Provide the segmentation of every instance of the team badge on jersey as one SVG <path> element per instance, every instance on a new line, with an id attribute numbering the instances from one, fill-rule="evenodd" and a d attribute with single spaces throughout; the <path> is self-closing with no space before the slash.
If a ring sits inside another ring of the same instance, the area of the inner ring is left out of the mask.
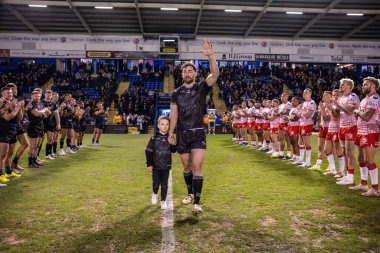
<path id="1" fill-rule="evenodd" d="M 354 136 L 350 133 L 346 136 L 348 136 L 348 138 L 352 138 Z"/>
<path id="2" fill-rule="evenodd" d="M 367 138 L 363 137 L 365 138 L 362 138 L 362 142 L 365 143 L 367 143 L 368 139 L 367 141 Z"/>

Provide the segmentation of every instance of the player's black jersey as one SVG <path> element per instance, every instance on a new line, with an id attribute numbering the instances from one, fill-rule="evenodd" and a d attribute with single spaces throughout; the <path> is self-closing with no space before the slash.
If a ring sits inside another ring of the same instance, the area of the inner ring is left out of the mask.
<path id="1" fill-rule="evenodd" d="M 171 103 L 177 105 L 178 111 L 177 130 L 183 131 L 185 130 L 197 128 L 204 128 L 203 119 L 206 109 L 206 101 L 207 95 L 211 88 L 211 87 L 207 85 L 206 80 L 200 83 L 195 83 L 192 88 L 187 88 L 183 85 L 175 90 L 173 93 Z"/>
<path id="2" fill-rule="evenodd" d="M 40 111 L 44 109 L 45 108 L 41 101 L 38 103 L 33 101 L 31 103 L 32 107 L 28 112 L 29 122 L 30 126 L 32 126 L 38 128 L 42 128 L 43 130 L 43 119 L 42 117 L 34 116 L 32 112 L 32 110 L 36 109 L 36 110 Z"/>
<path id="3" fill-rule="evenodd" d="M 54 120 L 55 120 L 53 113 L 54 111 L 58 110 L 58 105 L 52 101 L 49 101 L 43 100 L 42 103 L 44 106 L 44 108 L 48 108 L 51 112 L 51 114 L 47 117 L 44 119 L 45 124 L 46 123 L 50 123 Z"/>
<path id="4" fill-rule="evenodd" d="M 147 160 L 147 166 L 153 166 L 154 170 L 170 170 L 172 163 L 172 157 L 171 153 L 176 152 L 176 145 L 170 145 L 168 141 L 168 134 L 164 135 L 158 132 L 153 136 L 150 139 L 145 151 Z"/>
<path id="5" fill-rule="evenodd" d="M 6 132 L 11 129 L 12 130 L 16 129 L 15 128 L 15 123 L 17 119 L 17 114 L 15 117 L 8 121 L 1 117 L 0 118 L 0 133 L 2 132 Z M 5 101 L 0 105 L 0 109 L 7 105 Z M 10 113 L 12 112 L 12 108 L 9 108 L 7 112 Z"/>
<path id="6" fill-rule="evenodd" d="M 100 124 L 100 125 L 105 123 L 105 110 L 103 109 L 97 109 L 99 108 L 95 109 L 95 112 L 103 111 L 101 113 L 97 115 L 95 114 L 94 113 L 95 117 L 95 120 L 96 124 Z"/>
<path id="7" fill-rule="evenodd" d="M 65 106 L 62 110 L 62 114 L 61 119 L 64 120 L 68 121 L 72 121 L 73 115 L 73 114 L 66 116 L 64 116 L 68 113 L 72 113 L 73 111 L 73 106 L 69 104 L 66 104 L 66 108 Z"/>

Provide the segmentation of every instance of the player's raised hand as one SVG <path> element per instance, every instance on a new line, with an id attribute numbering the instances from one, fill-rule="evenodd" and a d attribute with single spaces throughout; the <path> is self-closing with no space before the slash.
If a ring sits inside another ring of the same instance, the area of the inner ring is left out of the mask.
<path id="1" fill-rule="evenodd" d="M 202 40 L 202 46 L 203 50 L 202 50 L 204 55 L 209 56 L 214 54 L 214 51 L 212 43 L 209 41 L 204 40 L 203 42 Z"/>

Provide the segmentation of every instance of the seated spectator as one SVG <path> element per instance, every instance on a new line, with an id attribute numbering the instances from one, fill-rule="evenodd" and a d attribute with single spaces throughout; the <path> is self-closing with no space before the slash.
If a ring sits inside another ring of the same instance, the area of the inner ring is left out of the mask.
<path id="1" fill-rule="evenodd" d="M 116 114 L 113 119 L 113 123 L 116 124 L 121 124 L 122 122 L 122 118 L 117 111 Z"/>
<path id="2" fill-rule="evenodd" d="M 127 118 L 126 113 L 123 113 L 122 118 L 122 124 L 127 124 Z"/>

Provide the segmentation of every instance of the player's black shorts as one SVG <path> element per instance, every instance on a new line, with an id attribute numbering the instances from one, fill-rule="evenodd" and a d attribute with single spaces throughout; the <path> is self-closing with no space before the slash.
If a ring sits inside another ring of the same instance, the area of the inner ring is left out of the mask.
<path id="1" fill-rule="evenodd" d="M 79 128 L 79 132 L 85 132 L 86 130 L 86 125 L 80 124 Z"/>
<path id="2" fill-rule="evenodd" d="M 16 132 L 14 127 L 13 129 L 9 129 L 5 131 L 1 131 L 0 134 L 0 142 L 3 143 L 13 144 L 17 142 L 17 137 Z"/>
<path id="3" fill-rule="evenodd" d="M 38 127 L 32 126 L 30 125 L 27 130 L 27 135 L 28 133 L 29 138 L 37 138 L 41 137 L 42 138 L 44 134 L 44 128 L 42 127 Z"/>
<path id="4" fill-rule="evenodd" d="M 192 149 L 206 149 L 206 130 L 204 129 L 192 129 L 194 130 L 177 131 L 176 137 L 177 141 L 177 150 L 179 154 L 190 153 Z"/>
<path id="5" fill-rule="evenodd" d="M 95 128 L 102 129 L 104 129 L 105 125 L 104 124 L 100 124 L 96 123 L 95 126 Z"/>
<path id="6" fill-rule="evenodd" d="M 55 130 L 55 124 L 52 123 L 54 122 L 47 122 L 45 123 L 44 121 L 44 130 L 45 134 L 47 132 L 54 132 Z"/>
<path id="7" fill-rule="evenodd" d="M 16 134 L 17 136 L 25 133 L 25 131 L 21 124 L 22 123 L 18 123 L 16 126 Z"/>
<path id="8" fill-rule="evenodd" d="M 73 127 L 74 131 L 78 133 L 79 131 L 79 124 L 77 122 L 73 122 Z"/>
<path id="9" fill-rule="evenodd" d="M 62 120 L 61 123 L 61 129 L 72 129 L 73 127 L 72 121 L 64 120 Z"/>

